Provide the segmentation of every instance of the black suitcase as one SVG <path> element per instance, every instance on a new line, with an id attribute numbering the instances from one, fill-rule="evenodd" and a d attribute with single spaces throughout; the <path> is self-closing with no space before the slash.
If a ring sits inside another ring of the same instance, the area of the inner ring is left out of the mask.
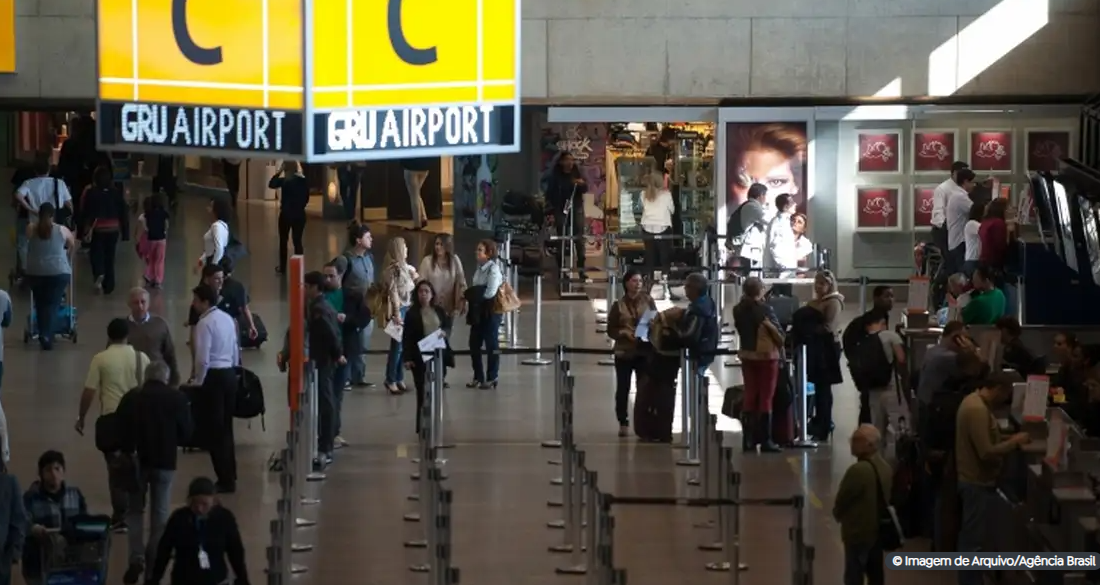
<path id="1" fill-rule="evenodd" d="M 252 312 L 253 322 L 257 331 L 257 335 L 254 339 L 249 336 L 249 331 L 247 321 L 243 318 L 238 321 L 240 333 L 240 344 L 243 349 L 257 349 L 261 347 L 263 343 L 267 341 L 268 337 L 268 333 L 265 325 L 259 314 Z"/>

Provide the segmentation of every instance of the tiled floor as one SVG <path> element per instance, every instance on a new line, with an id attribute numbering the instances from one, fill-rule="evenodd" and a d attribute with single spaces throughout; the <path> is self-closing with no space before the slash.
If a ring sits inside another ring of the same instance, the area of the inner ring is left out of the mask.
<path id="1" fill-rule="evenodd" d="M 546 551 L 563 537 L 545 526 L 560 513 L 544 503 L 560 494 L 548 481 L 561 470 L 546 463 L 551 453 L 537 445 L 554 432 L 551 368 L 519 365 L 520 357 L 505 358 L 497 391 L 467 390 L 468 364 L 461 357 L 446 399 L 445 434 L 458 447 L 447 453 L 448 486 L 454 491 L 454 564 L 462 569 L 463 583 L 482 585 L 549 584 L 577 579 L 553 574 L 567 560 Z M 401 542 L 416 535 L 417 526 L 402 521 L 402 513 L 413 510 L 405 498 L 416 486 L 407 476 L 414 470 L 413 396 L 392 397 L 375 389 L 348 393 L 344 402 L 345 437 L 350 442 L 319 489 L 322 504 L 305 510 L 319 520 L 317 527 L 299 530 L 296 540 L 314 542 L 317 550 L 294 558 L 311 569 L 293 580 L 314 585 L 391 585 L 422 582 L 405 567 L 422 559 L 423 552 L 404 549 Z M 3 400 L 12 431 L 12 468 L 25 487 L 33 480 L 37 456 L 45 449 L 62 449 L 69 460 L 68 481 L 82 488 L 94 510 L 108 509 L 104 468 L 90 436 L 77 436 L 72 425 L 88 361 L 106 343 L 105 326 L 110 317 L 125 315 L 126 287 L 140 283 L 140 270 L 130 245 L 119 247 L 120 288 L 112 297 L 93 297 L 84 256 L 78 268 L 76 301 L 81 313 L 79 344 L 59 343 L 51 354 L 21 343 L 23 321 L 28 311 L 27 294 L 13 291 L 17 321 L 6 334 L 7 353 Z M 668 495 L 697 493 L 686 484 L 687 469 L 673 465 L 681 452 L 616 438 L 611 368 L 596 365 L 596 356 L 575 357 L 577 438 L 606 491 L 621 495 Z M 819 585 L 839 585 L 843 558 L 837 530 L 828 514 L 830 495 L 851 460 L 844 440 L 817 450 L 739 459 L 745 497 L 804 495 L 810 504 L 808 535 L 818 551 L 814 574 Z M 695 550 L 712 536 L 691 526 L 705 516 L 698 510 L 638 507 L 617 509 L 616 562 L 629 571 L 631 585 L 730 582 L 729 577 L 705 572 L 702 565 L 721 556 Z M 237 515 L 245 532 L 252 581 L 263 580 L 264 552 L 279 490 L 277 478 L 264 469 L 268 455 L 281 446 L 287 426 L 283 381 L 274 364 L 275 343 L 245 354 L 245 362 L 265 383 L 269 409 L 265 429 L 238 421 L 239 492 L 223 500 Z M 263 316 L 273 337 L 280 338 L 286 324 L 285 287 L 275 275 L 275 211 L 267 207 L 245 205 L 240 219 L 239 236 L 252 252 L 236 274 L 251 287 L 252 309 Z M 172 225 L 169 247 L 170 275 L 164 289 L 154 292 L 153 310 L 170 320 L 181 349 L 193 277 L 189 270 L 201 250 L 201 236 L 208 225 L 202 200 L 185 200 Z M 744 511 L 742 557 L 751 567 L 740 582 L 751 585 L 789 583 L 788 510 L 751 508 Z M 603 348 L 591 303 L 545 300 L 543 314 L 543 343 Z M 308 266 L 317 267 L 340 252 L 344 241 L 343 224 L 311 220 L 306 230 Z M 856 418 L 855 392 L 845 386 L 836 393 L 837 438 L 849 435 Z M 173 491 L 180 504 L 189 478 L 212 473 L 207 456 L 186 453 Z M 421 251 L 431 236 L 380 225 L 375 247 L 382 251 L 388 237 L 408 237 L 410 250 Z M 709 397 L 716 410 L 721 404 L 721 388 L 737 381 L 738 369 L 720 367 Z M 533 343 L 533 313 L 525 307 L 516 324 L 519 342 Z M 121 582 L 126 540 L 116 537 L 110 583 Z M 370 362 L 369 377 L 381 382 L 382 358 Z M 474 242 L 459 240 L 458 247 L 469 263 Z M 911 574 L 890 574 L 890 583 L 916 582 Z M 465 326 L 458 326 L 456 348 L 465 347 Z M 10 247 L 0 266 L 5 272 L 14 262 Z M 386 339 L 377 334 L 372 348 L 383 349 Z M 520 295 L 529 296 L 530 288 L 525 282 Z M 1 221 L 12 222 L 6 207 Z"/>

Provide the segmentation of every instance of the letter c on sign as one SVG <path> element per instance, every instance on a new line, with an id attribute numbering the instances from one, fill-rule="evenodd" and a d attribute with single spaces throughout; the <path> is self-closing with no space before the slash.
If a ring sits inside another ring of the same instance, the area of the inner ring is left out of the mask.
<path id="1" fill-rule="evenodd" d="M 173 33 L 177 46 L 184 57 L 195 64 L 207 66 L 216 65 L 222 62 L 222 50 L 220 46 L 211 48 L 200 47 L 192 38 L 187 21 L 187 0 L 172 0 L 172 11 L 171 16 Z"/>
<path id="2" fill-rule="evenodd" d="M 431 64 L 437 62 L 437 52 L 436 47 L 424 49 L 412 47 L 405 36 L 401 21 L 402 9 L 402 0 L 388 0 L 388 11 L 387 15 L 388 33 L 391 45 L 399 58 L 406 63 L 419 66 Z"/>

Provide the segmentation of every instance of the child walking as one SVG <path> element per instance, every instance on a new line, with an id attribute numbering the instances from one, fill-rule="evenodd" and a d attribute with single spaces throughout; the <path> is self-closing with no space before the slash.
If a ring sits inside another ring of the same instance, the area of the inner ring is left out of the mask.
<path id="1" fill-rule="evenodd" d="M 143 200 L 143 212 L 139 217 L 138 255 L 145 262 L 144 279 L 147 286 L 155 288 L 160 287 L 163 282 L 165 268 L 166 240 L 169 222 L 169 216 L 165 196 L 161 193 L 157 193 Z"/>

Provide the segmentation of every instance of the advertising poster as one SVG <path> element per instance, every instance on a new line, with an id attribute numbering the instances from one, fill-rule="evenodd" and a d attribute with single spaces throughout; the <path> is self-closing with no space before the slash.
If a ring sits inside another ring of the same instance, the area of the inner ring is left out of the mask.
<path id="1" fill-rule="evenodd" d="M 1010 131 L 994 130 L 970 132 L 970 167 L 976 172 L 1000 172 L 1011 173 L 1013 169 L 1013 136 Z"/>
<path id="2" fill-rule="evenodd" d="M 729 122 L 726 127 L 726 148 L 727 214 L 732 214 L 737 207 L 746 200 L 748 189 L 754 183 L 759 183 L 767 187 L 765 207 L 771 213 L 775 212 L 774 201 L 780 194 L 791 194 L 797 202 L 799 212 L 807 213 L 808 157 L 808 130 L 806 122 Z"/>
<path id="3" fill-rule="evenodd" d="M 456 210 L 456 222 L 459 227 L 489 231 L 494 230 L 501 203 L 497 187 L 496 175 L 498 160 L 497 155 L 482 155 L 478 156 L 454 156 L 454 202 Z"/>
<path id="4" fill-rule="evenodd" d="M 1046 171 L 1050 172 L 1057 171 L 1059 167 L 1059 161 L 1063 158 L 1070 157 L 1070 135 L 1069 131 L 1045 130 L 1029 130 L 1026 134 L 1026 140 L 1027 154 L 1026 159 L 1028 171 Z"/>
<path id="5" fill-rule="evenodd" d="M 856 225 L 857 231 L 895 231 L 901 228 L 899 211 L 900 189 L 895 186 L 866 186 L 856 188 Z"/>
<path id="6" fill-rule="evenodd" d="M 572 155 L 587 185 L 587 191 L 584 196 L 585 235 L 602 236 L 605 232 L 604 212 L 607 181 L 606 174 L 606 161 L 609 125 L 600 123 L 566 124 L 562 123 L 545 123 L 540 131 L 541 167 L 540 192 L 545 192 L 548 179 L 553 171 L 561 153 L 566 152 Z M 587 248 L 590 253 L 601 249 L 602 241 L 599 237 L 587 240 Z"/>
<path id="7" fill-rule="evenodd" d="M 858 136 L 858 172 L 862 174 L 895 174 L 901 172 L 901 157 L 900 153 L 901 141 L 901 134 L 897 131 L 859 131 Z"/>
<path id="8" fill-rule="evenodd" d="M 920 130 L 913 133 L 913 171 L 919 173 L 933 173 L 938 174 L 949 173 L 952 165 L 956 158 L 956 132 L 952 130 Z"/>

